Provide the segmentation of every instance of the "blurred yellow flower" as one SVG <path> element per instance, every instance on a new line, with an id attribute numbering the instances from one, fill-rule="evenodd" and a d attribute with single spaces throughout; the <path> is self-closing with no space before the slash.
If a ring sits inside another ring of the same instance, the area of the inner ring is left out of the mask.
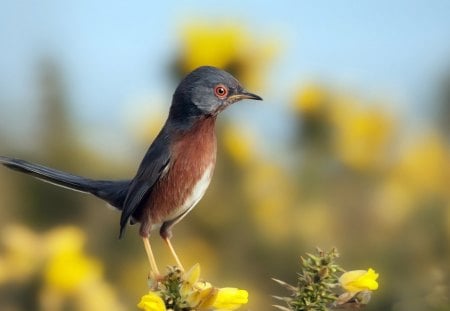
<path id="1" fill-rule="evenodd" d="M 70 293 L 76 291 L 87 282 L 100 279 L 101 271 L 101 266 L 99 262 L 90 258 L 83 253 L 82 248 L 85 237 L 80 229 L 73 227 L 63 227 L 51 231 L 47 236 L 46 243 L 49 253 L 49 258 L 46 266 L 44 270 L 44 279 L 47 285 L 51 287 L 66 293 Z"/>
<path id="2" fill-rule="evenodd" d="M 215 22 L 214 27 L 207 24 L 202 24 L 197 22 L 184 26 L 182 34 L 182 52 L 181 57 L 177 62 L 181 73 L 185 74 L 198 67 L 198 66 L 207 65 L 215 66 L 231 72 L 237 76 L 248 87 L 254 87 L 260 84 L 263 76 L 262 72 L 275 53 L 277 48 L 274 44 L 262 44 L 255 41 L 242 27 L 235 24 L 226 24 L 218 25 Z"/>
<path id="3" fill-rule="evenodd" d="M 450 183 L 450 151 L 444 139 L 434 132 L 416 140 L 412 145 L 408 147 L 400 158 L 398 163 L 393 172 L 395 179 L 399 181 L 409 189 L 413 194 L 448 194 L 448 186 Z"/>
<path id="4" fill-rule="evenodd" d="M 253 140 L 249 132 L 242 128 L 240 128 L 231 125 L 227 125 L 223 131 L 223 141 L 225 149 L 227 150 L 232 159 L 241 165 L 245 165 L 249 163 L 254 157 L 254 147 Z"/>
<path id="5" fill-rule="evenodd" d="M 166 309 L 164 302 L 160 296 L 156 293 L 152 292 L 149 292 L 149 293 L 143 296 L 137 306 L 141 309 L 147 311 L 165 311 Z"/>
<path id="6" fill-rule="evenodd" d="M 120 311 L 124 309 L 111 286 L 103 280 L 100 263 L 96 260 L 87 256 L 83 250 L 85 235 L 80 229 L 72 226 L 66 226 L 58 227 L 43 234 L 36 234 L 26 227 L 18 225 L 9 225 L 2 230 L 1 241 L 4 250 L 0 256 L 0 283 L 24 281 L 28 278 L 34 278 L 39 277 L 39 283 L 43 285 L 39 290 L 37 300 L 39 305 L 37 309 L 48 310 L 61 310 L 67 305 L 73 306 L 77 310 L 87 310 L 91 311 L 102 310 Z"/>
<path id="7" fill-rule="evenodd" d="M 39 237 L 26 227 L 19 225 L 10 225 L 2 229 L 1 242 L 3 244 L 5 251 L 0 258 L 0 283 L 7 282 L 13 280 L 23 280 L 31 276 L 39 268 L 42 263 L 44 255 L 41 245 L 43 244 Z"/>
<path id="8" fill-rule="evenodd" d="M 385 177 L 385 181 L 379 189 L 376 203 L 378 216 L 382 220 L 382 225 L 388 225 L 395 229 L 401 221 L 410 221 L 410 216 L 414 209 L 423 206 L 423 203 L 432 200 L 442 201 L 449 200 L 450 196 L 448 189 L 450 182 L 450 149 L 445 139 L 437 133 L 430 133 L 417 138 L 411 143 L 401 150 L 400 154 Z"/>
<path id="9" fill-rule="evenodd" d="M 243 305 L 248 303 L 248 293 L 247 291 L 235 288 L 231 288 L 227 287 L 228 288 L 223 288 L 219 289 L 217 297 L 213 305 L 215 309 L 222 310 L 235 310 Z"/>
<path id="10" fill-rule="evenodd" d="M 378 290 L 378 283 L 377 281 L 379 274 L 375 272 L 371 267 L 367 270 L 355 270 L 346 272 L 339 278 L 339 282 L 342 287 L 347 291 L 353 293 L 370 290 L 369 291 Z"/>
<path id="11" fill-rule="evenodd" d="M 333 106 L 332 117 L 335 149 L 338 156 L 345 164 L 355 169 L 364 170 L 377 168 L 384 163 L 388 154 L 388 146 L 391 141 L 393 130 L 393 122 L 390 116 L 385 112 L 376 108 L 365 108 L 358 106 L 358 103 L 350 100 L 344 101 L 336 101 Z"/>
<path id="12" fill-rule="evenodd" d="M 238 25 L 224 25 L 220 27 L 210 27 L 206 25 L 198 24 L 192 24 L 185 27 L 183 35 L 184 54 L 183 70 L 187 72 L 192 70 L 197 67 L 206 64 L 224 68 L 235 62 L 243 57 L 243 52 L 241 47 L 245 45 L 250 39 L 244 31 Z"/>
<path id="13" fill-rule="evenodd" d="M 77 253 L 81 252 L 85 242 L 85 235 L 81 229 L 73 226 L 60 226 L 62 227 L 57 227 L 51 230 L 44 235 L 44 246 L 49 256 L 53 256 L 58 254 L 67 253 Z"/>
<path id="14" fill-rule="evenodd" d="M 82 254 L 76 253 L 61 253 L 50 259 L 44 271 L 44 279 L 47 285 L 66 293 L 71 293 L 80 289 L 80 287 L 84 285 L 88 282 L 100 278 L 101 268 L 100 263 Z"/>
<path id="15" fill-rule="evenodd" d="M 295 109 L 300 113 L 307 116 L 310 115 L 315 115 L 323 109 L 328 97 L 328 93 L 324 88 L 319 85 L 315 84 L 310 84 L 299 90 L 295 96 L 294 103 Z"/>

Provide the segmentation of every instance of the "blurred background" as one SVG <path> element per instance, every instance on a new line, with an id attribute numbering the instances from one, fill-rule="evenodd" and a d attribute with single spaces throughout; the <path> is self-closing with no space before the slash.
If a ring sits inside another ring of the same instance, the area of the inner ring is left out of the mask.
<path id="1" fill-rule="evenodd" d="M 174 88 L 185 74 L 199 65 L 214 65 L 232 72 L 249 90 L 263 96 L 264 102 L 241 102 L 222 114 L 216 128 L 219 140 L 218 166 L 208 192 L 195 209 L 175 228 L 173 242 L 186 268 L 200 262 L 203 276 L 217 286 L 236 286 L 250 291 L 248 310 L 271 310 L 272 296 L 285 294 L 270 278 L 275 277 L 295 284 L 301 254 L 314 251 L 316 245 L 326 249 L 337 247 L 341 253 L 340 264 L 348 270 L 373 268 L 380 273 L 380 289 L 374 293 L 367 310 L 449 310 L 450 217 L 450 3 L 446 1 L 379 1 L 367 2 L 326 2 L 202 1 L 176 2 L 71 1 L 1 1 L 0 23 L 0 154 L 18 157 L 81 175 L 102 179 L 132 177 L 143 155 L 165 120 Z M 147 292 L 148 263 L 135 227 L 130 227 L 124 240 L 117 240 L 119 214 L 92 197 L 57 188 L 5 169 L 0 170 L 0 310 L 134 310 L 141 296 Z M 163 267 L 174 262 L 156 233 L 152 239 L 159 265 Z"/>

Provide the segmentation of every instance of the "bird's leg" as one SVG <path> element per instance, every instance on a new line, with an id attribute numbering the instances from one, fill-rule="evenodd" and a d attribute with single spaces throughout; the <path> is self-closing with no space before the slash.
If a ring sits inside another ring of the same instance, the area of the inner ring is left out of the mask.
<path id="1" fill-rule="evenodd" d="M 158 269 L 156 263 L 152 250 L 149 240 L 149 237 L 144 237 L 145 236 L 142 237 L 146 253 L 151 267 L 151 272 L 156 275 L 153 276 L 159 276 L 159 274 L 160 274 Z"/>
<path id="2" fill-rule="evenodd" d="M 171 253 L 175 260 L 178 267 L 183 271 L 184 271 L 184 268 L 175 251 L 171 243 L 169 238 L 163 238 L 167 245 Z"/>
<path id="3" fill-rule="evenodd" d="M 160 234 L 162 238 L 166 243 L 172 255 L 175 260 L 178 267 L 184 272 L 184 268 L 175 251 L 170 241 L 171 235 L 172 237 L 171 228 L 171 223 L 167 222 L 162 225 L 160 230 Z"/>

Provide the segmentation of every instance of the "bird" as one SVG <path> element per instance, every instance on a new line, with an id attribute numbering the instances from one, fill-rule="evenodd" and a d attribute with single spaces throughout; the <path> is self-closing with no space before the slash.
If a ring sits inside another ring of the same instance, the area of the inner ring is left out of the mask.
<path id="1" fill-rule="evenodd" d="M 150 266 L 151 274 L 160 275 L 149 240 L 151 231 L 158 229 L 161 237 L 165 242 L 178 267 L 183 270 L 183 266 L 171 243 L 172 231 L 173 226 L 183 219 L 203 197 L 210 183 L 216 162 L 217 144 L 215 125 L 218 114 L 231 105 L 244 99 L 263 100 L 259 95 L 248 92 L 236 78 L 224 70 L 210 66 L 201 66 L 186 75 L 181 81 L 173 94 L 168 116 L 162 128 L 146 152 L 133 178 L 120 180 L 100 180 L 83 177 L 12 157 L 0 156 L 0 163 L 9 168 L 32 176 L 46 182 L 69 189 L 94 195 L 120 211 L 120 224 L 119 239 L 123 237 L 128 224 L 139 224 L 139 234 L 142 240 Z"/>

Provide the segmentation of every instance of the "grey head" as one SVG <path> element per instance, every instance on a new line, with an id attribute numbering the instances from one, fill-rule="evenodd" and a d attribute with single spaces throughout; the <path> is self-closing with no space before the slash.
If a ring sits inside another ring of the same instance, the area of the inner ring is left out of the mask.
<path id="1" fill-rule="evenodd" d="M 257 95 L 250 93 L 244 89 L 237 79 L 227 72 L 211 66 L 203 66 L 196 69 L 190 73 L 181 81 L 174 94 L 170 114 L 173 117 L 189 117 L 195 115 L 216 115 L 230 105 L 238 101 L 245 99 L 262 100 L 262 98 Z"/>

